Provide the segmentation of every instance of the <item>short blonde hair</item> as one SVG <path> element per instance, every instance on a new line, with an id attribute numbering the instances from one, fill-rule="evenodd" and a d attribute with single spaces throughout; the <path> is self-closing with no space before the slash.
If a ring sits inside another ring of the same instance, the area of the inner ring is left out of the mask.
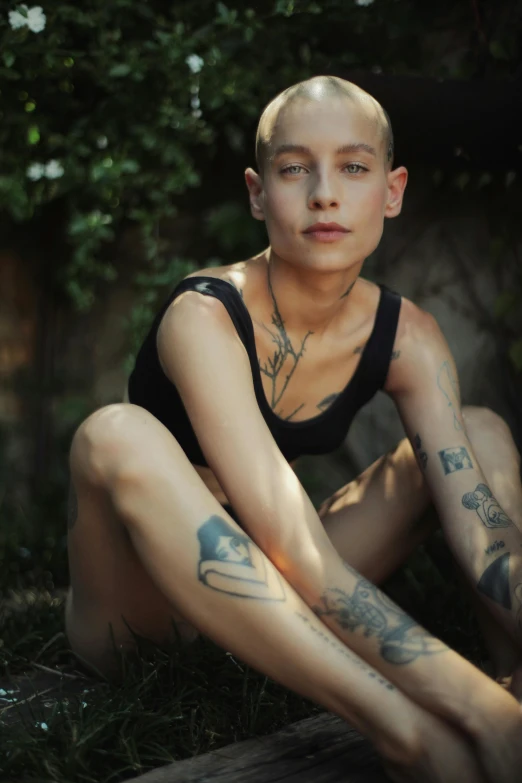
<path id="1" fill-rule="evenodd" d="M 262 177 L 267 157 L 270 141 L 274 125 L 282 109 L 295 99 L 300 98 L 311 100 L 321 97 L 345 97 L 354 101 L 370 100 L 377 109 L 377 113 L 382 125 L 383 136 L 386 153 L 386 168 L 391 169 L 393 164 L 394 152 L 394 142 L 391 122 L 387 112 L 375 98 L 358 86 L 348 81 L 335 76 L 316 76 L 291 86 L 280 93 L 264 108 L 257 127 L 255 148 L 256 164 Z"/>

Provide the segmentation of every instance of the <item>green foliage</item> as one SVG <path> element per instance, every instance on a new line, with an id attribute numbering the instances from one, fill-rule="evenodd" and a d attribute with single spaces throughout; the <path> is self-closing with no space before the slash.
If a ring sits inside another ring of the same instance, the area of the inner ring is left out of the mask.
<path id="1" fill-rule="evenodd" d="M 98 282 L 112 283 L 117 277 L 117 264 L 107 251 L 126 220 L 136 223 L 141 229 L 146 261 L 162 255 L 156 236 L 159 220 L 173 216 L 187 194 L 201 183 L 202 172 L 212 155 L 217 136 L 224 127 L 231 150 L 239 151 L 266 101 L 278 90 L 312 74 L 352 67 L 445 76 L 472 71 L 481 52 L 468 45 L 476 33 L 467 3 L 441 2 L 435 11 L 411 0 L 377 0 L 364 7 L 344 0 L 277 0 L 248 7 L 238 1 L 178 3 L 88 0 L 81 5 L 48 0 L 42 13 L 12 3 L 11 12 L 0 19 L 0 77 L 1 83 L 0 144 L 4 152 L 0 188 L 0 204 L 15 223 L 31 222 L 51 201 L 65 197 L 68 209 L 66 236 L 71 252 L 58 280 L 81 311 L 90 309 Z M 495 68 L 508 69 L 516 59 L 516 47 L 509 23 L 498 24 L 486 55 Z M 441 56 L 449 31 L 461 41 L 460 55 L 450 61 Z M 440 29 L 438 49 L 432 41 L 423 46 L 428 19 L 430 29 Z"/>

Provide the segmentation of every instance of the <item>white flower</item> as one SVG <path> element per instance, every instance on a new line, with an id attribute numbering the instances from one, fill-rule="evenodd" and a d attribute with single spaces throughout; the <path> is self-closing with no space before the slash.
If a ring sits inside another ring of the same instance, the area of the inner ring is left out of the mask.
<path id="1" fill-rule="evenodd" d="M 64 169 L 58 161 L 54 160 L 50 160 L 46 165 L 45 170 L 45 176 L 49 179 L 56 179 L 61 177 L 64 173 Z"/>
<path id="2" fill-rule="evenodd" d="M 27 26 L 32 32 L 36 33 L 40 32 L 45 28 L 46 22 L 46 17 L 43 11 L 42 7 L 38 6 L 28 9 L 27 5 L 20 5 L 19 8 L 26 12 L 23 14 L 18 11 L 10 11 L 8 14 L 9 23 L 12 29 L 18 29 Z"/>
<path id="3" fill-rule="evenodd" d="M 192 73 L 196 74 L 200 72 L 204 64 L 204 60 L 196 54 L 192 54 L 187 57 L 185 61 L 189 67 Z"/>
<path id="4" fill-rule="evenodd" d="M 45 166 L 40 163 L 32 163 L 27 169 L 26 174 L 29 179 L 36 181 L 42 178 L 45 174 Z"/>
<path id="5" fill-rule="evenodd" d="M 371 5 L 374 1 L 375 0 L 355 0 L 356 5 L 362 7 Z"/>

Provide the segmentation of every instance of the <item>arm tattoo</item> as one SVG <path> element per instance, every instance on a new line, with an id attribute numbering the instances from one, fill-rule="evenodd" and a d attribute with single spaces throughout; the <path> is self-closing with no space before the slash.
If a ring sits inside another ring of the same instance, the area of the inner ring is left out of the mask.
<path id="1" fill-rule="evenodd" d="M 449 361 L 444 361 L 438 372 L 437 381 L 439 387 L 445 396 L 448 402 L 448 406 L 452 408 L 454 420 L 454 428 L 457 430 L 463 430 L 464 426 L 461 420 L 459 393 L 458 384 L 452 372 Z"/>
<path id="2" fill-rule="evenodd" d="M 491 554 L 505 547 L 505 542 L 503 541 L 495 541 L 494 543 L 489 546 L 485 549 L 485 554 Z"/>
<path id="3" fill-rule="evenodd" d="M 466 447 L 452 447 L 438 452 L 444 471 L 445 475 L 464 469 L 471 469 L 474 467 Z"/>
<path id="4" fill-rule="evenodd" d="M 427 453 L 422 450 L 422 442 L 420 437 L 418 433 L 414 436 L 414 441 L 413 445 L 419 466 L 423 472 L 424 470 L 425 472 L 428 459 Z"/>
<path id="5" fill-rule="evenodd" d="M 200 548 L 200 556 L 198 566 L 198 580 L 212 589 L 237 597 L 270 601 L 286 601 L 284 583 L 275 567 L 263 557 L 262 553 L 248 535 L 238 532 L 224 518 L 213 514 L 197 531 Z M 308 618 L 297 611 L 297 616 L 309 625 L 310 630 L 322 637 L 325 642 L 333 646 L 348 659 L 389 690 L 396 690 L 395 686 L 375 671 L 339 640 L 331 640 L 326 633 L 312 626 Z"/>
<path id="6" fill-rule="evenodd" d="M 67 521 L 68 530 L 72 530 L 76 522 L 78 514 L 78 504 L 77 495 L 71 479 L 70 481 L 68 498 Z"/>
<path id="7" fill-rule="evenodd" d="M 267 562 L 259 549 L 247 534 L 239 533 L 224 518 L 213 514 L 197 531 L 200 548 L 200 557 L 198 565 L 198 580 L 212 589 L 240 597 L 273 601 L 286 601 L 283 583 L 275 567 L 267 567 Z"/>
<path id="8" fill-rule="evenodd" d="M 491 564 L 485 570 L 477 585 L 477 589 L 492 600 L 509 610 L 512 608 L 509 580 L 509 563 L 510 553 L 508 552 L 498 558 Z"/>
<path id="9" fill-rule="evenodd" d="M 407 664 L 421 656 L 447 651 L 448 647 L 431 635 L 410 617 L 373 584 L 367 580 L 345 562 L 345 567 L 357 580 L 354 590 L 351 595 L 338 588 L 328 589 L 321 598 L 323 606 L 312 607 L 315 614 L 320 617 L 327 615 L 333 616 L 341 627 L 353 632 L 360 627 L 365 637 L 376 636 L 381 643 L 380 652 L 383 659 L 392 664 Z"/>
<path id="10" fill-rule="evenodd" d="M 509 527 L 514 524 L 503 510 L 492 494 L 488 486 L 480 482 L 474 491 L 464 494 L 462 498 L 462 503 L 464 507 L 470 510 L 475 510 L 483 524 L 488 528 Z"/>
<path id="11" fill-rule="evenodd" d="M 396 688 L 392 683 L 384 678 L 380 673 L 371 670 L 369 666 L 357 655 L 352 652 L 350 648 L 339 642 L 332 641 L 326 634 L 319 629 L 311 627 L 310 630 L 323 638 L 325 642 L 333 646 L 338 650 L 351 662 L 356 665 L 370 677 L 383 686 L 388 690 L 394 691 Z M 298 612 L 297 616 L 301 618 L 305 623 L 309 623 L 308 618 Z"/>
<path id="12" fill-rule="evenodd" d="M 314 333 L 310 330 L 305 336 L 302 342 L 301 349 L 296 353 L 289 339 L 284 326 L 284 322 L 279 312 L 270 281 L 270 277 L 268 275 L 268 283 L 274 307 L 274 312 L 272 316 L 272 324 L 276 331 L 271 330 L 263 324 L 263 326 L 271 336 L 272 340 L 277 346 L 273 359 L 269 359 L 263 366 L 260 362 L 260 371 L 272 380 L 271 408 L 274 410 L 281 399 L 296 368 L 299 360 L 304 353 L 306 340 Z M 276 383 L 289 355 L 293 358 L 294 362 L 293 366 L 287 374 L 283 386 L 278 396 L 276 393 Z M 291 417 L 304 406 L 302 404 L 288 416 L 287 421 Z"/>

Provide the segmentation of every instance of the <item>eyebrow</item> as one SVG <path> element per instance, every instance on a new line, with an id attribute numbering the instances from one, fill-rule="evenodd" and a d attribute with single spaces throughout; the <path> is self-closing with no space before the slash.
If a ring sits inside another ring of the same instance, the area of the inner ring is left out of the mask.
<path id="1" fill-rule="evenodd" d="M 335 152 L 336 155 L 350 154 L 354 152 L 365 152 L 377 158 L 377 154 L 375 148 L 368 144 L 360 142 L 362 143 L 353 143 L 344 145 L 338 148 Z M 286 153 L 298 153 L 312 156 L 312 151 L 306 146 L 295 144 L 283 144 L 276 148 L 271 158 L 274 159 Z"/>

